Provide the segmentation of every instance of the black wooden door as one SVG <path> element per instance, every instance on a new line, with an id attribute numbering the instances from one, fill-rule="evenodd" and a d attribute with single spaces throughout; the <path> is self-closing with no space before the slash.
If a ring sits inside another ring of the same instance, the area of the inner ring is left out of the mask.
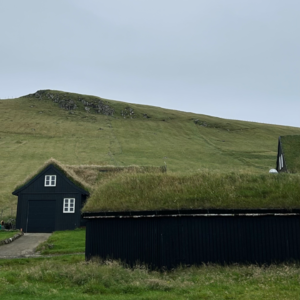
<path id="1" fill-rule="evenodd" d="M 26 232 L 30 232 L 35 233 L 40 232 L 47 233 L 55 231 L 55 214 L 56 200 L 29 200 L 28 203 L 27 226 Z"/>

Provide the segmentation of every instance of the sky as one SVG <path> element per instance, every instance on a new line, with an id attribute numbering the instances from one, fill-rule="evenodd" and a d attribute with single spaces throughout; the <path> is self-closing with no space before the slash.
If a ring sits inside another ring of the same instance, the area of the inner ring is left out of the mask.
<path id="1" fill-rule="evenodd" d="M 43 89 L 49 89 L 86 94 L 132 103 L 144 104 L 214 116 L 224 118 L 300 127 L 300 37 L 300 0 L 294 0 L 135 0 L 8 0 L 0 0 L 0 99 L 19 97 Z"/>

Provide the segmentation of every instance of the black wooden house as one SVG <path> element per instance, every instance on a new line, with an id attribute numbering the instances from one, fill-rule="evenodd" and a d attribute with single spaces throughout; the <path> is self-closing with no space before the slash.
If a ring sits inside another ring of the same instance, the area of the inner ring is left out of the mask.
<path id="1" fill-rule="evenodd" d="M 51 232 L 59 230 L 69 230 L 77 228 L 84 225 L 84 221 L 81 216 L 81 210 L 89 194 L 80 184 L 55 163 L 49 163 L 37 174 L 12 193 L 18 197 L 16 227 L 26 232 Z"/>
<path id="2" fill-rule="evenodd" d="M 151 268 L 171 268 L 181 265 L 200 265 L 204 263 L 256 263 L 261 264 L 292 261 L 300 261 L 300 210 L 259 209 L 253 210 L 226 210 L 216 209 L 204 210 L 113 212 L 88 212 L 83 214 L 87 220 L 86 231 L 86 260 L 96 257 L 120 260 L 131 266 L 140 263 L 146 264 Z"/>

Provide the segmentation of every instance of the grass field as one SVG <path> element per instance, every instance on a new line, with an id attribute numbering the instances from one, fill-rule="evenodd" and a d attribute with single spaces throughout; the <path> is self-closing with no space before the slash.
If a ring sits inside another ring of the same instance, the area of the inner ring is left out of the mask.
<path id="1" fill-rule="evenodd" d="M 142 299 L 146 300 L 163 299 L 189 300 L 204 299 L 299 299 L 300 287 L 300 265 L 295 263 L 265 266 L 251 265 L 236 265 L 222 266 L 209 264 L 200 266 L 182 267 L 169 271 L 149 271 L 146 266 L 137 265 L 133 268 L 127 268 L 116 261 L 105 261 L 97 260 L 86 262 L 83 255 L 70 255 L 61 253 L 70 253 L 81 252 L 84 248 L 85 232 L 84 228 L 73 231 L 66 231 L 56 232 L 44 243 L 40 245 L 39 250 L 44 249 L 41 254 L 62 254 L 61 256 L 34 258 L 12 259 L 0 260 L 0 299 L 121 299 Z M 52 244 L 54 248 L 48 249 L 47 244 Z"/>
<path id="2" fill-rule="evenodd" d="M 49 237 L 47 241 L 39 245 L 37 249 L 40 253 L 44 255 L 48 254 L 59 254 L 76 253 L 85 252 L 85 229 L 78 229 L 71 231 L 59 231 L 55 232 Z M 48 246 L 50 243 L 51 247 Z"/>
<path id="3" fill-rule="evenodd" d="M 238 265 L 228 266 L 204 265 L 199 267 L 181 268 L 167 272 L 148 271 L 144 266 L 138 266 L 133 269 L 125 268 L 118 263 L 109 261 L 103 262 L 84 262 L 84 256 L 63 256 L 52 258 L 0 260 L 0 299 L 109 299 L 174 299 L 178 300 L 219 299 L 299 299 L 300 287 L 300 266 L 295 264 L 264 266 L 260 267 L 253 265 L 248 266 Z"/>
<path id="4" fill-rule="evenodd" d="M 87 164 L 125 166 L 132 165 L 159 166 L 167 164 L 168 173 L 177 172 L 188 174 L 195 171 L 204 170 L 214 170 L 226 173 L 233 171 L 244 171 L 252 173 L 267 173 L 270 168 L 274 168 L 276 163 L 277 144 L 278 136 L 300 134 L 300 128 L 255 123 L 222 119 L 208 116 L 122 102 L 107 100 L 107 102 L 115 111 L 113 117 L 95 113 L 92 109 L 86 112 L 82 103 L 76 99 L 83 97 L 87 101 L 94 101 L 95 97 L 84 96 L 52 91 L 53 94 L 73 100 L 79 105 L 75 111 L 64 110 L 60 105 L 47 98 L 37 98 L 33 96 L 0 101 L 0 166 L 0 208 L 9 214 L 12 209 L 16 209 L 17 197 L 10 195 L 16 185 L 37 169 L 52 156 L 64 164 L 77 165 Z M 134 110 L 134 116 L 124 115 L 125 108 L 129 106 Z"/>
<path id="5" fill-rule="evenodd" d="M 0 230 L 0 241 L 10 238 L 17 234 L 20 231 L 8 231 Z"/>

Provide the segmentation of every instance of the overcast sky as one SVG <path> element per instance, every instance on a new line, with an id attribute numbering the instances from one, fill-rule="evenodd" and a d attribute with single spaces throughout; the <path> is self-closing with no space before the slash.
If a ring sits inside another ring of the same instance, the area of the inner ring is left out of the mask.
<path id="1" fill-rule="evenodd" d="M 17 97 L 43 89 L 53 89 L 94 95 L 127 102 L 151 105 L 227 118 L 300 127 L 300 0 L 136 0 L 0 0 L 0 99 Z"/>

